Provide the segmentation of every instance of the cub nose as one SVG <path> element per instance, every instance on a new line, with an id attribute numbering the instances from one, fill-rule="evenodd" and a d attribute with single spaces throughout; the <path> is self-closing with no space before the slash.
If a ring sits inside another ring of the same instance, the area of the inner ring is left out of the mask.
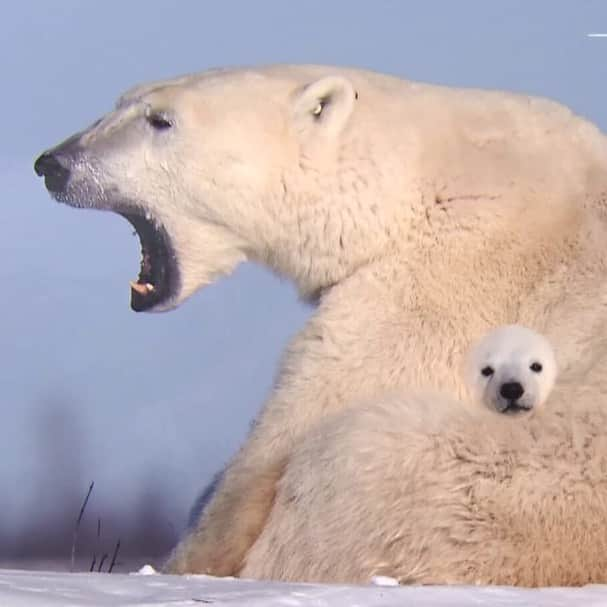
<path id="1" fill-rule="evenodd" d="M 517 382 L 505 382 L 500 387 L 500 395 L 504 398 L 510 400 L 516 400 L 520 398 L 524 393 L 524 389 L 521 383 Z"/>
<path id="2" fill-rule="evenodd" d="M 44 176 L 45 180 L 45 185 L 49 191 L 56 192 L 64 192 L 70 175 L 70 171 L 62 165 L 52 153 L 45 152 L 34 162 L 34 170 L 38 176 Z"/>

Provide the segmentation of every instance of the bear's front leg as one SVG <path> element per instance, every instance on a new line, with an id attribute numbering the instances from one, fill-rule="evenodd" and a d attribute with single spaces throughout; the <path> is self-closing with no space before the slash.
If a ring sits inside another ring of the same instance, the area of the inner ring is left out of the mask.
<path id="1" fill-rule="evenodd" d="M 243 566 L 246 554 L 261 532 L 272 508 L 277 483 L 280 479 L 284 465 L 284 458 L 275 453 L 261 461 L 256 452 L 257 442 L 253 437 L 237 455 L 226 470 L 214 496 L 201 515 L 197 525 L 176 548 L 165 566 L 165 572 L 173 574 L 199 573 L 217 576 L 236 576 Z"/>
<path id="2" fill-rule="evenodd" d="M 203 573 L 221 576 L 237 575 L 246 563 L 249 552 L 263 530 L 273 507 L 276 487 L 298 441 L 321 420 L 344 408 L 376 395 L 389 387 L 394 388 L 399 378 L 410 384 L 409 377 L 404 376 L 397 347 L 406 351 L 419 351 L 418 343 L 408 345 L 400 331 L 395 331 L 401 312 L 399 308 L 394 308 L 395 317 L 380 322 L 376 308 L 372 306 L 355 314 L 344 312 L 334 299 L 358 302 L 362 283 L 356 280 L 347 292 L 344 285 L 332 289 L 317 312 L 291 343 L 281 366 L 274 393 L 264 406 L 250 435 L 241 449 L 224 471 L 222 480 L 200 517 L 198 524 L 178 545 L 166 566 L 166 571 L 173 573 Z M 373 295 L 372 301 L 381 301 L 383 297 Z M 380 332 L 385 326 L 388 336 Z M 372 334 L 379 327 L 380 335 Z"/>

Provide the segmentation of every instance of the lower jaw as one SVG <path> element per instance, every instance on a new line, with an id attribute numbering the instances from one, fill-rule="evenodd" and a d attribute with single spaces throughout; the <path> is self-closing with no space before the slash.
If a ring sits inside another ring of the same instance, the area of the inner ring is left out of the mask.
<path id="1" fill-rule="evenodd" d="M 170 303 L 177 288 L 177 282 L 178 270 L 176 265 L 172 242 L 164 226 L 147 215 L 143 211 L 130 209 L 126 211 L 118 211 L 134 228 L 140 242 L 142 256 L 139 277 L 130 283 L 131 287 L 130 305 L 132 310 L 138 312 L 153 311 L 171 308 Z"/>

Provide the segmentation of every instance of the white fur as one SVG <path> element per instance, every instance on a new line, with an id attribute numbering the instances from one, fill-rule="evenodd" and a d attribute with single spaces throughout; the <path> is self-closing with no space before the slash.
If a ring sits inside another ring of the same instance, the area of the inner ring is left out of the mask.
<path id="1" fill-rule="evenodd" d="M 458 89 L 422 84 L 361 70 L 322 66 L 273 66 L 255 69 L 219 70 L 139 87 L 124 96 L 114 111 L 56 153 L 70 168 L 70 194 L 59 198 L 86 206 L 112 208 L 118 200 L 134 201 L 165 228 L 171 239 L 180 278 L 169 298 L 154 307 L 167 310 L 246 259 L 259 262 L 295 283 L 302 297 L 319 302 L 316 312 L 286 350 L 274 389 L 244 446 L 230 464 L 197 526 L 177 548 L 167 569 L 174 572 L 205 572 L 223 575 L 271 570 L 279 554 L 296 578 L 308 579 L 310 570 L 296 565 L 279 535 L 275 545 L 260 540 L 283 526 L 274 502 L 285 472 L 296 481 L 290 465 L 300 440 L 361 400 L 376 400 L 388 390 L 412 394 L 429 387 L 461 398 L 466 391 L 458 366 L 467 345 L 494 326 L 513 322 L 538 328 L 555 346 L 562 371 L 546 411 L 580 408 L 583 401 L 603 411 L 607 366 L 601 337 L 607 333 L 607 140 L 596 127 L 554 102 L 505 92 Z M 357 517 L 336 507 L 339 526 L 320 510 L 311 522 L 336 549 L 323 564 L 329 573 L 352 556 L 342 536 L 362 536 Z M 434 479 L 435 455 L 429 450 L 407 465 L 418 470 L 406 495 L 415 496 L 416 487 Z M 372 519 L 380 532 L 388 533 L 381 508 L 353 496 L 352 508 Z M 401 452 L 386 450 L 378 464 L 370 447 L 360 465 L 374 464 L 402 472 Z M 332 478 L 333 464 L 321 461 L 312 466 L 323 478 L 319 491 L 348 490 Z M 146 121 L 151 112 L 163 112 L 172 119 L 172 128 L 158 132 Z M 449 519 L 465 559 L 467 521 Z M 335 445 L 345 459 L 360 460 L 357 441 Z M 445 523 L 434 516 L 421 540 L 430 544 Z M 390 487 L 379 475 L 365 487 L 375 499 Z M 544 515 L 568 522 L 566 501 Z M 530 474 L 518 490 L 532 493 L 539 479 Z M 433 441 L 421 429 L 402 441 Z M 430 399 L 421 399 L 416 406 L 443 409 Z M 389 506 L 406 517 L 408 505 L 397 502 Z M 566 396 L 567 387 L 588 391 Z M 501 550 L 498 537 L 491 550 Z"/>
<path id="2" fill-rule="evenodd" d="M 349 408 L 319 424 L 297 445 L 278 485 L 272 511 L 260 536 L 256 539 L 241 573 L 242 577 L 304 581 L 364 583 L 374 575 L 390 576 L 403 584 L 487 584 L 533 586 L 569 586 L 607 582 L 607 539 L 604 529 L 607 512 L 607 434 L 606 384 L 603 379 L 599 402 L 588 397 L 588 389 L 579 386 L 562 391 L 560 400 L 524 422 L 430 393 L 395 395 Z"/>
<path id="3" fill-rule="evenodd" d="M 472 348 L 467 358 L 466 374 L 472 397 L 490 409 L 502 413 L 516 414 L 522 412 L 536 411 L 544 404 L 553 388 L 557 373 L 557 367 L 554 352 L 547 339 L 533 330 L 517 325 L 505 325 L 492 330 Z M 507 394 L 509 389 L 520 389 L 520 396 Z"/>

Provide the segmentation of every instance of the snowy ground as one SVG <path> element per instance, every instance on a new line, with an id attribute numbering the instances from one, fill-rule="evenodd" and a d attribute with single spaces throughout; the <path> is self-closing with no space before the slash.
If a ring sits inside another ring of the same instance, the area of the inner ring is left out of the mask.
<path id="1" fill-rule="evenodd" d="M 224 605 L 253 607 L 258 606 L 271 606 L 293 607 L 312 605 L 316 607 L 330 606 L 339 607 L 384 607 L 412 605 L 422 607 L 462 607 L 466 606 L 517 607 L 566 607 L 607 605 L 607 586 L 589 586 L 582 588 L 555 588 L 534 590 L 497 587 L 394 587 L 387 585 L 351 586 L 273 583 L 200 576 L 177 577 L 160 575 L 46 572 L 3 569 L 0 573 L 0 606 L 5 607 L 44 607 L 107 606 L 115 607 L 168 606 Z"/>

